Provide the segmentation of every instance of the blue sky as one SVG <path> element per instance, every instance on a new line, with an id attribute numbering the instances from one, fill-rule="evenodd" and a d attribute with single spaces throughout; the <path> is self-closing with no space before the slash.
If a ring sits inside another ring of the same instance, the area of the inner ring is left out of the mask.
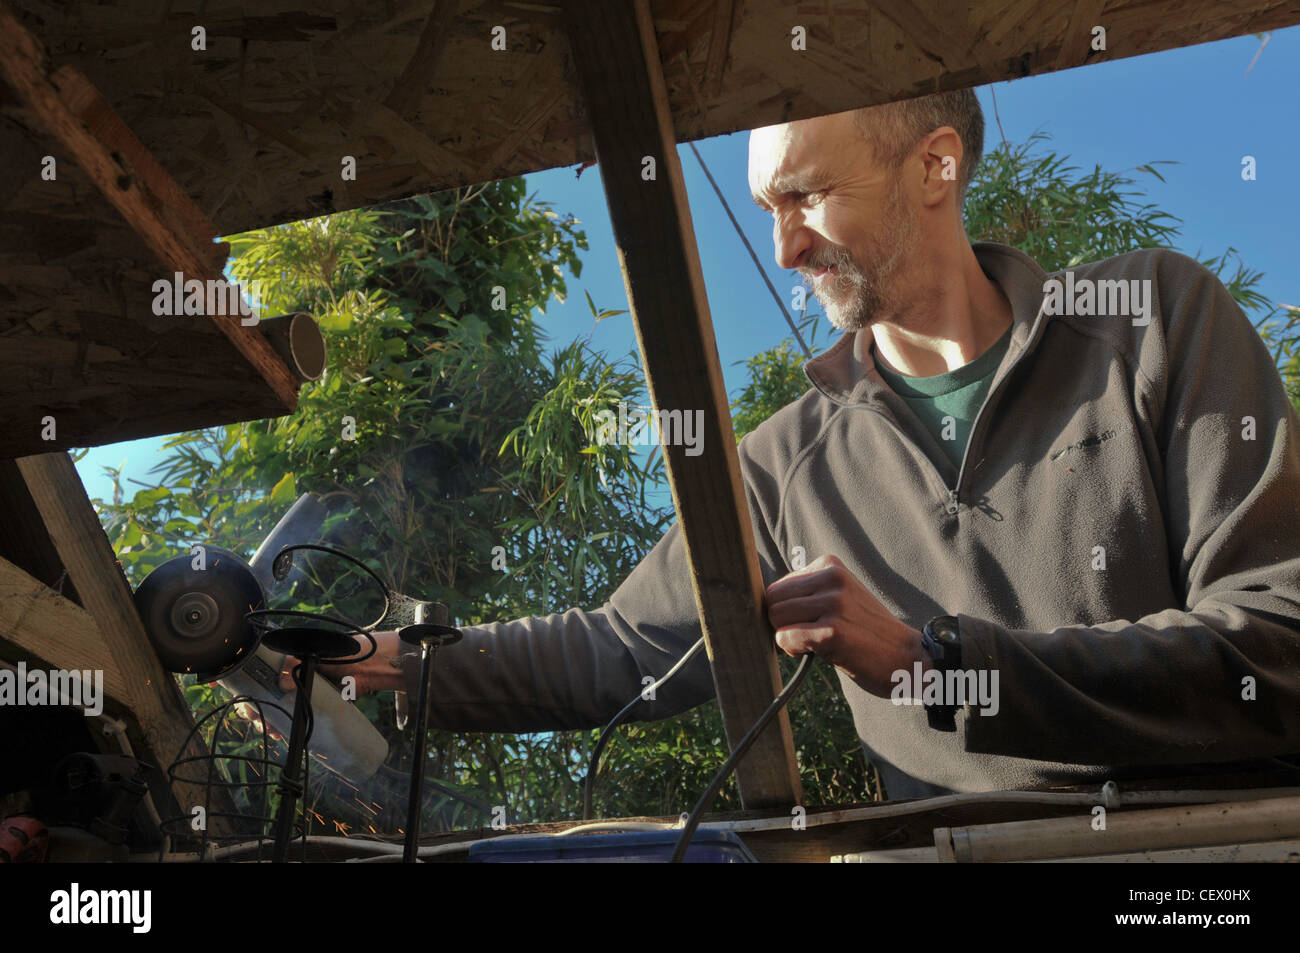
<path id="1" fill-rule="evenodd" d="M 1245 73 L 1261 42 L 1249 36 L 982 87 L 977 91 L 986 115 L 986 147 L 1000 141 L 992 95 L 1007 139 L 1015 145 L 1039 129 L 1053 137 L 1043 146 L 1066 156 L 1082 170 L 1126 171 L 1155 160 L 1174 160 L 1181 164 L 1160 167 L 1166 183 L 1144 175 L 1136 176 L 1149 201 L 1182 220 L 1181 250 L 1204 257 L 1235 247 L 1248 267 L 1266 272 L 1258 290 L 1275 301 L 1300 304 L 1297 225 L 1300 221 L 1300 114 L 1295 91 L 1300 89 L 1300 26 L 1275 32 L 1249 75 Z M 744 384 L 744 368 L 735 364 L 787 337 L 788 329 L 688 147 L 679 149 L 726 386 L 733 396 Z M 577 177 L 571 167 L 526 176 L 529 194 L 550 203 L 561 216 L 572 213 L 582 222 L 590 243 L 580 280 L 568 279 L 568 298 L 535 317 L 555 348 L 592 331 L 592 344 L 615 358 L 636 348 L 630 314 L 607 319 L 593 329 L 584 291 L 603 309 L 628 307 L 597 166 Z M 751 204 L 746 177 L 748 132 L 696 143 L 778 291 L 788 298 L 798 276 L 775 267 L 769 217 Z M 148 482 L 148 470 L 159 460 L 158 437 L 94 449 L 77 465 L 91 497 L 110 497 L 112 484 L 100 474 L 101 466 L 125 464 L 125 475 Z M 1247 154 L 1257 160 L 1257 181 L 1242 181 L 1241 160 Z"/>

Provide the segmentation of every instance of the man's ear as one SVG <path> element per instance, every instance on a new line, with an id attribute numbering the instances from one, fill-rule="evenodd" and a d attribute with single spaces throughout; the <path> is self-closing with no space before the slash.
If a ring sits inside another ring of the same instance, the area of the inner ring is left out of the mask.
<path id="1" fill-rule="evenodd" d="M 921 191 L 922 202 L 928 207 L 941 203 L 950 192 L 956 197 L 959 191 L 962 159 L 964 154 L 960 136 L 953 127 L 943 126 L 932 131 L 917 146 L 925 171 Z"/>

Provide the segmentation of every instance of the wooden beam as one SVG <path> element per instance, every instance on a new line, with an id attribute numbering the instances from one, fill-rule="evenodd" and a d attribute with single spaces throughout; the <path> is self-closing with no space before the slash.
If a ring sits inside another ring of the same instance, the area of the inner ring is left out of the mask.
<path id="1" fill-rule="evenodd" d="M 165 269 L 202 281 L 223 279 L 212 251 L 202 245 L 208 236 L 193 235 L 180 224 L 202 221 L 204 217 L 156 162 L 133 163 L 145 150 L 88 81 L 69 66 L 52 75 L 43 48 L 0 0 L 0 74 L 42 127 L 58 141 L 144 241 Z M 277 395 L 287 412 L 296 408 L 298 382 L 256 327 L 241 324 L 238 315 L 222 316 L 214 314 L 209 316 Z M 88 128 L 75 110 L 92 111 L 93 128 Z M 181 211 L 167 212 L 169 203 L 181 202 Z"/>
<path id="2" fill-rule="evenodd" d="M 593 0 L 568 0 L 565 5 L 572 56 L 581 84 L 652 401 L 657 409 L 703 412 L 703 451 L 692 458 L 681 445 L 664 447 L 664 457 L 690 565 L 691 575 L 727 736 L 733 748 L 777 694 L 781 683 L 772 632 L 762 606 L 763 587 L 730 416 L 651 16 L 645 0 L 637 0 L 635 8 Z M 788 806 L 800 802 L 801 789 L 788 718 L 784 709 L 736 770 L 744 806 Z M 655 177 L 643 179 L 644 156 L 656 162 Z"/>
<path id="3" fill-rule="evenodd" d="M 43 585 L 79 605 L 79 599 L 37 510 L 15 461 L 11 459 L 0 459 L 0 559 L 8 560 Z M 0 438 L 0 450 L 4 439 Z"/>
<path id="4" fill-rule="evenodd" d="M 122 673 L 121 700 L 131 708 L 162 769 L 183 754 L 203 757 L 208 748 L 199 737 L 186 740 L 194 724 L 192 714 L 173 676 L 163 668 L 136 612 L 129 584 L 117 565 L 116 556 L 67 453 L 54 453 L 22 458 L 16 462 L 62 561 L 76 585 L 86 612 L 97 624 L 99 635 L 114 661 L 115 671 Z M 202 785 L 176 783 L 173 790 L 183 813 L 206 802 Z M 224 789 L 213 794 L 213 810 L 230 810 Z M 230 826 L 221 818 L 210 818 L 209 832 L 224 833 Z M 99 651 L 88 637 L 83 654 Z M 200 774 L 192 765 L 191 776 Z"/>
<path id="5" fill-rule="evenodd" d="M 52 667 L 65 670 L 102 670 L 105 693 L 124 702 L 130 697 L 127 681 L 99 631 L 95 619 L 84 609 L 47 586 L 7 560 L 0 558 L 0 638 L 40 658 Z"/>

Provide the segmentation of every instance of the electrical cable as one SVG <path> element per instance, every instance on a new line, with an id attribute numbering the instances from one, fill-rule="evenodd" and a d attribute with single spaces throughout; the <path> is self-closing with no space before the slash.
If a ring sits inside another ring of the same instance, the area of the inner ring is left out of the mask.
<path id="1" fill-rule="evenodd" d="M 722 192 L 694 144 L 688 143 L 721 203 L 727 215 L 777 304 L 806 357 L 811 360 L 813 356 L 801 333 L 786 309 L 783 301 L 765 272 L 761 262 L 740 226 Z"/>
<path id="2" fill-rule="evenodd" d="M 682 862 L 705 809 L 716 796 L 719 789 L 754 743 L 762 731 L 794 694 L 809 672 L 815 655 L 810 652 L 804 655 L 791 679 L 737 744 L 731 755 L 715 775 L 686 822 L 670 861 L 674 863 Z"/>
<path id="3" fill-rule="evenodd" d="M 328 621 L 350 629 L 374 630 L 387 616 L 391 607 L 391 594 L 389 588 L 380 577 L 360 560 L 344 551 L 324 545 L 308 543 L 285 545 L 277 554 L 272 562 L 272 572 L 275 578 L 282 580 L 288 577 L 291 566 L 291 554 L 295 551 L 304 550 L 317 551 L 336 556 L 358 567 L 370 577 L 381 591 L 384 601 L 384 607 L 380 615 L 373 621 L 363 626 L 358 626 L 349 621 L 323 615 L 284 610 L 281 614 L 296 615 L 321 621 Z M 246 614 L 246 618 L 261 614 L 255 612 Z M 278 610 L 261 610 L 266 613 L 272 613 Z"/>
<path id="4" fill-rule="evenodd" d="M 602 731 L 592 752 L 583 786 L 583 820 L 590 820 L 593 807 L 593 794 L 601 756 L 614 731 L 644 698 L 648 694 L 652 695 L 687 664 L 705 645 L 705 640 L 702 636 L 664 675 L 651 685 L 641 691 L 621 710 L 616 714 Z"/>

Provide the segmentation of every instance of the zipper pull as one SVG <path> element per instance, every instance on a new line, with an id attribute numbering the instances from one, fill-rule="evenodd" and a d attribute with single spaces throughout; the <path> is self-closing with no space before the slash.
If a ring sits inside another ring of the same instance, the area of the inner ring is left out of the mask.
<path id="1" fill-rule="evenodd" d="M 956 490 L 954 489 L 949 491 L 948 502 L 946 508 L 946 512 L 950 515 L 955 515 L 958 510 L 958 499 Z"/>

